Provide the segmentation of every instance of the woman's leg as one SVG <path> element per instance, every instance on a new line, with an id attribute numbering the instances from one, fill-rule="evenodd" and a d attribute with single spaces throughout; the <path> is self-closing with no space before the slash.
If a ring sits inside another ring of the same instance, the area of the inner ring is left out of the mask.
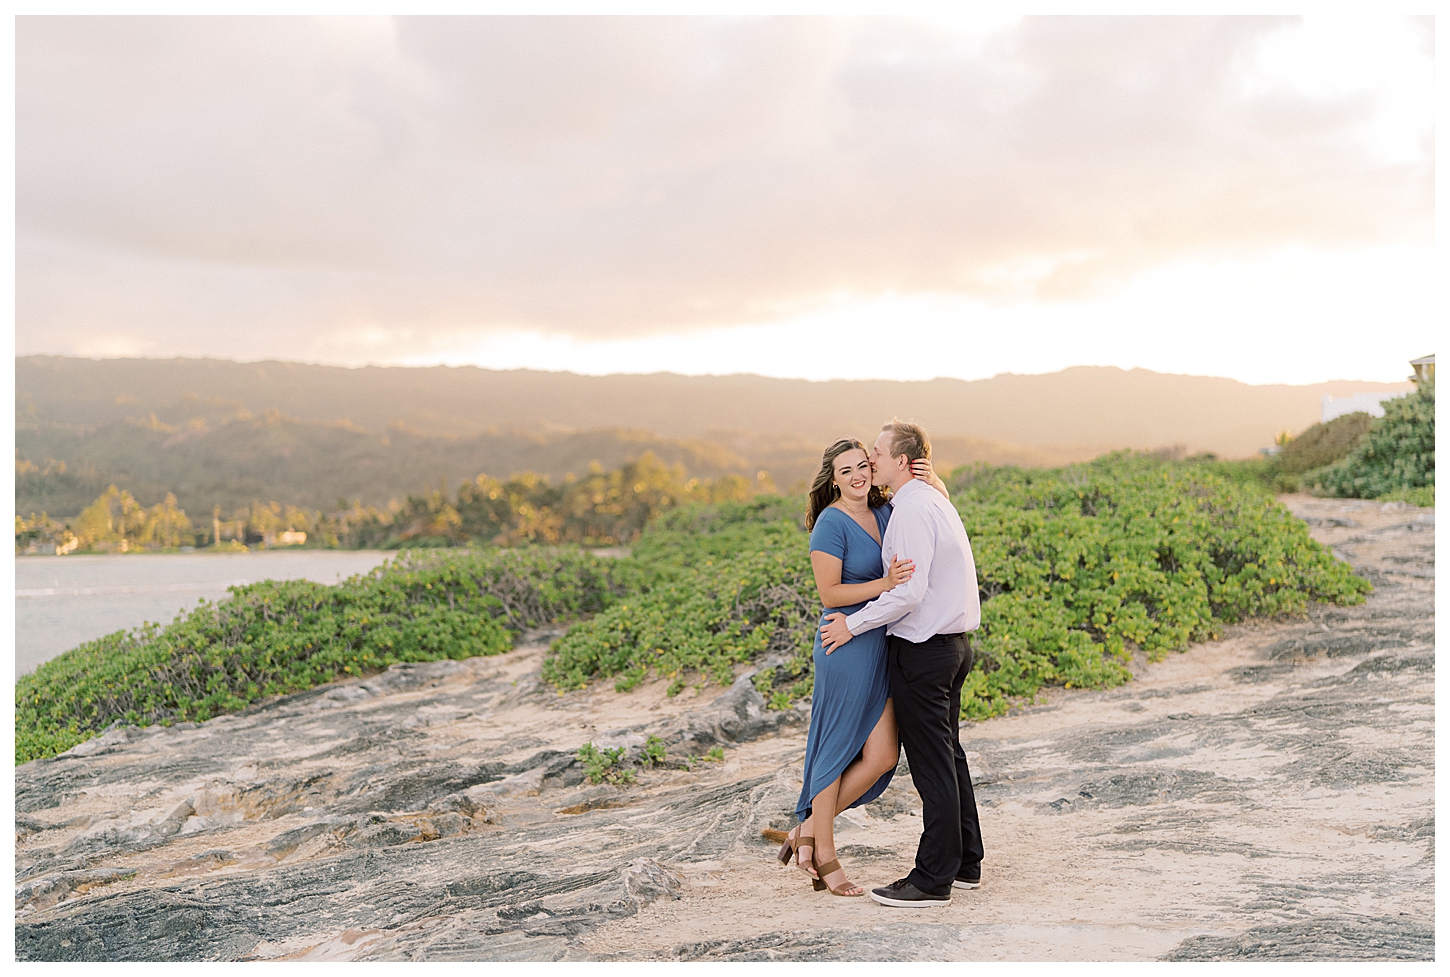
<path id="1" fill-rule="evenodd" d="M 816 812 L 833 811 L 838 810 L 838 795 L 842 780 L 838 778 L 815 796 L 812 803 L 814 836 L 816 840 L 814 859 L 817 864 L 823 865 L 837 859 L 834 842 L 833 829 L 834 818 L 814 817 Z M 865 893 L 863 888 L 847 882 L 844 867 L 825 875 L 821 880 L 837 889 L 844 888 L 841 894 L 850 895 Z"/>
<path id="2" fill-rule="evenodd" d="M 863 795 L 887 772 L 895 768 L 899 759 L 899 744 L 892 700 L 888 698 L 882 714 L 863 748 L 862 757 L 846 768 L 839 782 L 835 810 L 838 814 Z M 812 812 L 822 809 L 816 806 Z"/>
<path id="3" fill-rule="evenodd" d="M 812 845 L 807 844 L 796 848 L 796 866 L 814 878 L 815 874 L 811 866 Z M 812 813 L 794 829 L 787 833 L 792 840 L 802 838 L 814 838 L 813 831 L 814 813 L 814 807 Z"/>
<path id="4" fill-rule="evenodd" d="M 790 833 L 792 838 L 809 837 L 815 839 L 821 852 L 830 852 L 829 856 L 817 859 L 825 863 L 834 858 L 833 819 L 817 818 L 817 813 L 826 809 L 838 814 L 860 797 L 883 775 L 897 765 L 899 757 L 899 744 L 892 699 L 888 699 L 882 714 L 863 748 L 861 759 L 851 764 L 841 776 L 813 799 L 812 814 Z M 811 865 L 813 849 L 808 845 L 797 848 L 797 866 L 814 877 Z M 823 807 L 823 801 L 829 798 L 831 803 Z M 818 833 L 825 831 L 825 839 Z M 822 830 L 817 823 L 826 825 Z"/>

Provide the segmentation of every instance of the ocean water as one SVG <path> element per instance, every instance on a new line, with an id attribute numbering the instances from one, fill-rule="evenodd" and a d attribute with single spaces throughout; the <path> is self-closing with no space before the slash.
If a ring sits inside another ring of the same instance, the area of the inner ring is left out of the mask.
<path id="1" fill-rule="evenodd" d="M 16 629 L 15 676 L 25 675 L 47 660 L 85 641 L 148 622 L 169 623 L 181 612 L 194 608 L 199 601 L 227 598 L 227 587 L 270 579 L 306 579 L 329 585 L 373 568 L 396 554 L 378 551 L 304 550 L 225 554 L 165 554 L 16 556 Z"/>

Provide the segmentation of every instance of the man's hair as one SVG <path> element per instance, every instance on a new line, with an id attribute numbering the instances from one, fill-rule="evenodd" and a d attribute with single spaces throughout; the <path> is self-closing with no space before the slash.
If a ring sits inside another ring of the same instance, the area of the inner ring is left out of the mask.
<path id="1" fill-rule="evenodd" d="M 924 458 L 931 459 L 931 444 L 924 429 L 916 423 L 895 418 L 883 426 L 882 431 L 891 431 L 890 454 L 893 458 L 905 454 L 910 462 Z"/>

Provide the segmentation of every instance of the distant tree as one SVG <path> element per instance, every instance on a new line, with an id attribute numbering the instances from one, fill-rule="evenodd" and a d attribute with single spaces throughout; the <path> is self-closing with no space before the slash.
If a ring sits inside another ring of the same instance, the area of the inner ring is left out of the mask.
<path id="1" fill-rule="evenodd" d="M 120 490 L 113 484 L 76 518 L 73 530 L 84 548 L 103 549 L 119 548 L 124 551 L 141 536 L 145 512 L 128 491 Z"/>
<path id="2" fill-rule="evenodd" d="M 461 533 L 461 515 L 440 489 L 423 496 L 409 496 L 403 507 L 393 518 L 393 536 L 391 542 L 397 545 L 416 545 L 424 543 L 431 545 L 455 545 L 465 540 Z"/>
<path id="3" fill-rule="evenodd" d="M 514 514 L 510 503 L 511 493 L 504 483 L 486 474 L 480 474 L 473 480 L 462 484 L 458 492 L 456 507 L 460 517 L 460 530 L 464 537 L 483 543 L 505 542 L 514 520 Z"/>
<path id="4" fill-rule="evenodd" d="M 80 513 L 74 524 L 74 530 L 81 541 L 83 547 L 90 548 L 113 541 L 117 538 L 112 510 L 114 497 L 119 495 L 119 490 L 113 484 L 94 502 Z"/>
<path id="5" fill-rule="evenodd" d="M 681 464 L 668 465 L 647 449 L 638 458 L 608 472 L 595 461 L 583 478 L 568 477 L 559 485 L 532 471 L 517 472 L 505 482 L 484 473 L 462 484 L 451 500 L 443 483 L 433 491 L 390 502 L 386 510 L 360 504 L 360 500 L 339 498 L 332 512 L 313 511 L 290 503 L 254 500 L 223 521 L 221 505 L 212 506 L 212 543 L 228 537 L 255 543 L 286 530 L 305 531 L 309 547 L 386 548 L 425 546 L 559 544 L 611 545 L 634 542 L 648 523 L 667 510 L 688 502 L 744 501 L 759 493 L 769 480 L 757 478 L 755 485 L 737 474 L 710 481 L 689 478 Z M 134 546 L 173 548 L 196 538 L 197 533 L 173 493 L 147 511 L 127 492 L 112 485 L 76 518 L 74 531 L 90 549 L 128 549 Z M 17 546 L 31 524 L 17 519 Z"/>
<path id="6" fill-rule="evenodd" d="M 163 502 L 146 511 L 141 530 L 137 535 L 139 544 L 154 547 L 173 549 L 181 545 L 183 540 L 190 541 L 192 537 L 192 526 L 184 511 L 178 507 L 176 496 L 168 492 Z"/>
<path id="7" fill-rule="evenodd" d="M 728 501 L 746 501 L 752 498 L 757 494 L 749 483 L 744 477 L 731 474 L 706 484 L 703 501 L 714 503 Z"/>
<path id="8" fill-rule="evenodd" d="M 79 543 L 69 529 L 63 524 L 50 518 L 46 512 L 41 512 L 38 516 L 32 512 L 27 519 L 17 515 L 15 521 L 17 553 L 24 552 L 34 545 L 53 545 L 58 552 L 68 552 Z"/>

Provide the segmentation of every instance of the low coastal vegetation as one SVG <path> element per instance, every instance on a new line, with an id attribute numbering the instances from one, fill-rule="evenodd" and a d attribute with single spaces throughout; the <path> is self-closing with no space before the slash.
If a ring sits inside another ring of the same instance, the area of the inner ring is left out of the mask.
<path id="1" fill-rule="evenodd" d="M 955 502 L 973 536 L 983 603 L 983 622 L 974 643 L 980 665 L 964 689 L 964 714 L 978 719 L 1004 712 L 1011 697 L 1031 695 L 1044 684 L 1105 688 L 1127 680 L 1135 647 L 1153 661 L 1191 642 L 1218 638 L 1224 625 L 1260 616 L 1304 615 L 1309 601 L 1360 604 L 1371 587 L 1309 535 L 1306 525 L 1265 492 L 1227 480 L 1194 463 L 1168 464 L 1120 453 L 1086 465 L 1048 471 L 1001 469 L 960 472 L 953 481 Z"/>
<path id="2" fill-rule="evenodd" d="M 619 595 L 609 561 L 575 548 L 534 548 L 477 552 L 457 551 L 440 560 L 427 553 L 404 554 L 389 564 L 331 587 L 307 581 L 265 582 L 234 588 L 228 599 L 204 603 L 171 624 L 117 632 L 67 651 L 16 682 L 16 760 L 20 762 L 61 752 L 115 724 L 147 725 L 206 719 L 243 708 L 265 697 L 303 690 L 343 678 L 375 673 L 394 663 L 492 655 L 511 650 L 516 633 L 545 623 L 595 614 Z"/>
<path id="3" fill-rule="evenodd" d="M 686 503 L 655 514 L 626 558 L 608 560 L 575 547 L 412 550 L 372 572 L 331 588 L 301 581 L 235 587 L 229 599 L 202 605 L 174 623 L 113 634 L 64 653 L 16 683 L 16 761 L 54 755 L 116 724 L 204 720 L 271 696 L 380 670 L 395 662 L 498 654 L 528 627 L 573 621 L 544 661 L 544 677 L 562 690 L 607 678 L 624 692 L 650 677 L 667 678 L 672 695 L 690 684 L 730 683 L 743 663 L 756 664 L 755 684 L 773 709 L 789 708 L 812 690 L 811 646 L 819 611 L 798 498 L 763 494 L 748 500 Z M 1120 453 L 1085 464 L 1050 470 L 975 467 L 957 470 L 948 483 L 973 543 L 983 601 L 981 628 L 972 636 L 977 664 L 963 693 L 963 716 L 986 719 L 1046 685 L 1105 688 L 1126 681 L 1136 652 L 1154 658 L 1219 634 L 1224 625 L 1255 616 L 1302 615 L 1310 601 L 1357 604 L 1369 589 L 1256 481 L 1227 477 L 1216 463 Z"/>
<path id="4" fill-rule="evenodd" d="M 1306 473 L 1335 463 L 1347 457 L 1370 430 L 1375 418 L 1364 412 L 1355 412 L 1313 425 L 1295 437 L 1280 436 L 1279 452 L 1271 458 L 1272 467 L 1276 475 L 1282 478 L 1282 483 L 1276 487 L 1286 490 L 1298 490 L 1302 485 L 1302 476 Z"/>
<path id="5" fill-rule="evenodd" d="M 1435 398 L 1433 381 L 1420 382 L 1416 393 L 1384 402 L 1385 415 L 1372 423 L 1343 459 L 1306 475 L 1305 480 L 1317 494 L 1341 497 L 1394 499 L 1424 506 L 1434 505 L 1435 453 Z"/>
<path id="6" fill-rule="evenodd" d="M 644 534 L 628 559 L 620 561 L 619 576 L 629 595 L 589 621 L 576 625 L 557 643 L 544 664 L 544 678 L 562 688 L 581 688 L 595 677 L 612 677 L 619 691 L 627 691 L 652 674 L 670 678 L 669 694 L 679 693 L 688 681 L 730 683 L 737 665 L 760 658 L 789 656 L 796 680 L 783 703 L 808 692 L 811 630 L 819 610 L 801 518 L 800 499 L 763 495 L 750 502 L 687 507 L 663 516 Z"/>
<path id="7" fill-rule="evenodd" d="M 656 735 L 651 735 L 633 757 L 626 747 L 600 747 L 591 742 L 583 744 L 576 753 L 588 781 L 594 784 L 607 783 L 619 786 L 635 783 L 638 769 L 650 769 L 664 767 L 689 770 L 698 764 L 724 761 L 724 751 L 720 746 L 713 747 L 702 756 L 689 755 L 672 761 L 668 756 L 664 741 Z"/>
<path id="8" fill-rule="evenodd" d="M 1194 460 L 1225 478 L 1276 492 L 1305 491 L 1318 496 L 1400 501 L 1422 506 L 1434 506 L 1435 458 L 1434 379 L 1426 378 L 1408 395 L 1383 401 L 1384 416 L 1376 418 L 1360 411 L 1313 425 L 1296 436 L 1281 435 L 1273 456 L 1237 461 L 1221 461 L 1203 456 Z"/>
<path id="9" fill-rule="evenodd" d="M 1153 658 L 1219 634 L 1223 626 L 1252 616 L 1302 615 L 1309 601 L 1360 603 L 1370 586 L 1308 535 L 1306 526 L 1264 492 L 1225 479 L 1199 464 L 1120 454 L 1064 469 L 969 468 L 953 473 L 953 499 L 972 538 L 983 602 L 982 628 L 972 636 L 978 663 L 964 690 L 963 715 L 981 719 L 1004 712 L 1012 698 L 1030 695 L 1046 684 L 1102 688 L 1126 681 L 1135 648 Z M 670 678 L 673 693 L 689 680 L 727 682 L 740 662 L 776 659 L 754 679 L 772 707 L 785 709 L 811 689 L 811 648 L 819 609 L 797 505 L 759 500 L 749 504 L 690 508 L 664 517 L 644 535 L 632 558 L 627 597 L 562 637 L 545 663 L 545 677 L 563 688 L 578 688 L 596 677 L 613 677 L 622 691 L 653 674 Z"/>

